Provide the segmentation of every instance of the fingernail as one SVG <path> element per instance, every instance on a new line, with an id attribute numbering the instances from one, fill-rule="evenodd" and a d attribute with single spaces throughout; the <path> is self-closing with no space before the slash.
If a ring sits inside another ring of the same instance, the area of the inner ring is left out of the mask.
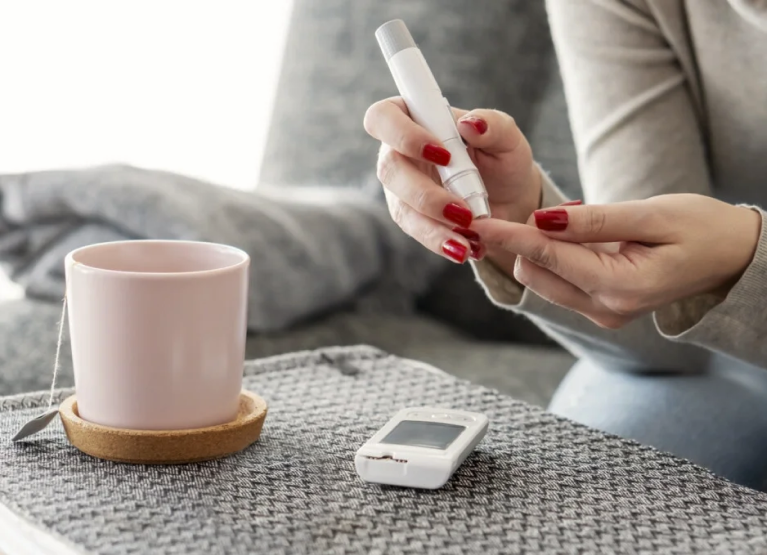
<path id="1" fill-rule="evenodd" d="M 484 255 L 484 249 L 480 242 L 481 239 L 479 234 L 473 230 L 457 227 L 452 231 L 464 237 L 469 241 L 470 253 L 470 257 L 475 260 L 480 260 Z"/>
<path id="2" fill-rule="evenodd" d="M 484 255 L 484 248 L 479 242 L 470 240 L 469 242 L 470 250 L 470 255 L 472 259 L 476 260 L 480 260 Z"/>
<path id="3" fill-rule="evenodd" d="M 460 123 L 465 123 L 472 126 L 475 130 L 475 131 L 481 135 L 485 133 L 488 129 L 488 125 L 486 121 L 478 117 L 474 116 L 468 116 L 460 120 Z"/>
<path id="4" fill-rule="evenodd" d="M 565 202 L 560 204 L 559 206 L 573 206 L 582 205 L 582 200 L 573 200 L 571 201 Z"/>
<path id="5" fill-rule="evenodd" d="M 476 232 L 472 230 L 459 227 L 455 227 L 452 231 L 462 236 L 471 241 L 475 241 L 477 242 L 481 240 L 480 235 Z"/>
<path id="6" fill-rule="evenodd" d="M 470 210 L 454 203 L 447 204 L 443 210 L 443 215 L 446 219 L 463 228 L 467 228 L 471 224 L 472 218 L 472 214 Z"/>
<path id="7" fill-rule="evenodd" d="M 439 165 L 445 166 L 450 162 L 451 156 L 450 152 L 444 148 L 436 145 L 428 144 L 423 148 L 422 154 L 423 158 Z"/>
<path id="8" fill-rule="evenodd" d="M 444 254 L 453 260 L 459 263 L 465 263 L 467 252 L 467 247 L 456 241 L 451 239 L 446 241 L 442 246 L 442 250 Z"/>
<path id="9" fill-rule="evenodd" d="M 566 210 L 558 209 L 549 209 L 545 210 L 536 210 L 534 214 L 536 225 L 539 229 L 547 231 L 562 231 L 566 229 L 568 224 L 568 214 Z"/>

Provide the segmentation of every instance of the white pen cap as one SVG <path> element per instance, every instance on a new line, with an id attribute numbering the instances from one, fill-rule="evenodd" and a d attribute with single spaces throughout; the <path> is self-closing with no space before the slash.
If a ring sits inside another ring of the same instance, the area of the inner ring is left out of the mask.
<path id="1" fill-rule="evenodd" d="M 415 41 L 403 21 L 399 19 L 395 19 L 382 25 L 376 30 L 375 34 L 384 57 L 387 62 L 397 53 L 407 48 L 416 47 Z"/>

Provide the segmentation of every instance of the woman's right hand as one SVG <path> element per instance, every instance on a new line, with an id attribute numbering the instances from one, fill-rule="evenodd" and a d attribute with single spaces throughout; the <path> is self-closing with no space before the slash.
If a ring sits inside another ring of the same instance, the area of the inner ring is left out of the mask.
<path id="1" fill-rule="evenodd" d="M 455 262 L 464 263 L 470 256 L 475 259 L 483 258 L 485 251 L 480 237 L 470 229 L 472 214 L 463 200 L 443 188 L 435 165 L 448 165 L 451 155 L 432 134 L 411 119 L 405 103 L 400 96 L 374 103 L 365 114 L 364 125 L 367 132 L 382 143 L 378 158 L 377 175 L 383 185 L 392 219 L 407 233 L 429 249 Z M 453 108 L 459 132 L 467 144 L 470 157 L 478 168 L 486 188 L 493 218 L 514 222 L 525 223 L 533 212 L 540 208 L 541 178 L 528 142 L 510 115 L 494 110 L 479 109 L 468 111 Z"/>
<path id="2" fill-rule="evenodd" d="M 516 258 L 516 266 L 512 272 L 518 282 L 549 302 L 578 312 L 604 328 L 619 328 L 638 317 L 681 300 L 704 294 L 723 300 L 744 275 L 753 260 L 759 244 L 762 222 L 761 213 L 749 207 L 734 206 L 706 196 L 691 194 L 666 194 L 643 200 L 591 206 L 563 205 L 534 212 L 533 225 L 512 224 L 490 219 L 475 224 L 490 248 L 506 251 Z"/>

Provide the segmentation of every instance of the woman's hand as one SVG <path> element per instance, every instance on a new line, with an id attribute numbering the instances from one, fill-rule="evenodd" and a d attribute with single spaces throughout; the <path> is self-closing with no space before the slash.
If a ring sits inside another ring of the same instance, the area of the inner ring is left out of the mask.
<path id="1" fill-rule="evenodd" d="M 645 200 L 593 206 L 562 206 L 534 212 L 534 226 L 510 223 L 492 219 L 474 222 L 473 227 L 481 236 L 491 252 L 507 252 L 517 257 L 512 273 L 519 282 L 550 302 L 577 311 L 604 328 L 618 328 L 640 315 L 685 298 L 704 293 L 720 293 L 723 297 L 740 277 L 752 260 L 761 232 L 761 215 L 751 209 L 733 206 L 705 196 L 683 194 L 659 196 Z"/>
<path id="2" fill-rule="evenodd" d="M 476 260 L 484 255 L 478 235 L 468 230 L 473 216 L 463 200 L 443 188 L 435 166 L 449 164 L 450 153 L 442 147 L 439 140 L 411 119 L 404 101 L 399 96 L 378 102 L 370 107 L 365 116 L 364 125 L 367 132 L 382 143 L 377 164 L 377 174 L 384 187 L 391 216 L 403 230 L 431 250 L 461 264 L 471 255 Z M 533 161 L 529 144 L 510 116 L 496 110 L 466 110 L 453 109 L 458 129 L 468 146 L 469 153 L 485 183 L 493 217 L 508 221 L 526 222 L 533 210 L 540 207 L 541 188 L 539 171 Z"/>

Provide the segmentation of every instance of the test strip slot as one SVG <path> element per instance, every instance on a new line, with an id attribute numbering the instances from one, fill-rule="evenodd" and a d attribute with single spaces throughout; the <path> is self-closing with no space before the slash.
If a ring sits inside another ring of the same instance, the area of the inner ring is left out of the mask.
<path id="1" fill-rule="evenodd" d="M 387 455 L 378 457 L 364 455 L 366 456 L 363 457 L 372 460 L 390 460 L 397 463 L 401 463 L 406 464 L 408 461 L 404 459 L 396 459 L 392 457 Z"/>

